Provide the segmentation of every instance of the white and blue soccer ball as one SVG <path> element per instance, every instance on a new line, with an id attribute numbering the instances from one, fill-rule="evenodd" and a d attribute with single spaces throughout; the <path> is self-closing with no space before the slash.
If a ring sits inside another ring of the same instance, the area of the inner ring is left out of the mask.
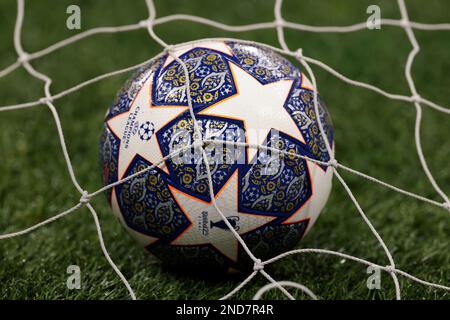
<path id="1" fill-rule="evenodd" d="M 326 162 L 330 159 L 315 113 L 312 85 L 305 75 L 286 59 L 269 49 L 234 41 L 209 40 L 179 47 L 174 53 L 186 64 L 189 74 L 190 92 L 194 114 L 203 140 L 208 163 L 204 162 L 201 150 L 189 147 L 194 141 L 194 123 L 189 111 L 184 70 L 173 57 L 165 55 L 139 69 L 126 83 L 107 112 L 100 148 L 104 184 L 111 184 L 154 165 L 155 167 L 124 182 L 109 190 L 108 198 L 113 211 L 125 227 L 146 249 L 168 265 L 204 270 L 217 270 L 246 269 L 254 264 L 213 205 L 211 198 L 206 164 L 210 169 L 215 201 L 232 227 L 242 238 L 256 257 L 266 259 L 293 248 L 311 228 L 325 205 L 331 189 L 332 169 L 295 156 L 297 154 Z M 319 116 L 329 143 L 334 151 L 333 130 L 330 117 L 319 95 Z M 268 148 L 255 148 L 260 145 Z"/>

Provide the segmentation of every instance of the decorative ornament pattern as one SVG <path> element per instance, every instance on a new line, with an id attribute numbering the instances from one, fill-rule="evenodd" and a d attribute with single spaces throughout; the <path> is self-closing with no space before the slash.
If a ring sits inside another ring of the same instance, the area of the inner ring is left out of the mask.
<path id="1" fill-rule="evenodd" d="M 169 265 L 214 270 L 243 269 L 252 266 L 251 262 L 213 206 L 209 192 L 209 182 L 206 169 L 209 168 L 215 198 L 234 230 L 238 232 L 256 256 L 265 259 L 294 247 L 314 223 L 328 195 L 315 191 L 315 181 L 319 178 L 331 185 L 331 175 L 327 175 L 328 169 L 296 156 L 300 155 L 327 162 L 329 158 L 318 124 L 313 101 L 313 94 L 305 76 L 291 63 L 271 50 L 236 42 L 219 43 L 212 41 L 180 51 L 179 57 L 187 66 L 194 112 L 203 140 L 218 142 L 204 144 L 207 163 L 203 160 L 202 150 L 190 146 L 194 141 L 194 122 L 187 108 L 186 75 L 178 62 L 170 57 L 164 56 L 139 69 L 118 93 L 106 116 L 104 129 L 100 144 L 100 159 L 105 185 L 119 180 L 118 168 L 124 172 L 123 177 L 136 176 L 116 186 L 108 195 L 117 201 L 117 213 L 127 228 L 148 240 L 146 249 Z M 275 99 L 271 93 L 265 98 L 278 104 L 276 113 L 269 115 L 270 125 L 265 128 L 261 145 L 271 149 L 258 148 L 254 151 L 244 145 L 252 139 L 249 125 L 258 123 L 270 106 L 252 105 L 251 95 L 247 96 L 250 84 L 262 92 L 269 89 L 279 96 Z M 112 118 L 132 115 L 132 122 L 143 149 L 130 151 L 121 147 L 123 137 L 108 126 Z M 318 95 L 319 116 L 330 145 L 334 148 L 332 123 L 322 98 Z M 156 167 L 143 173 L 138 173 L 155 164 L 147 160 L 149 143 L 162 159 L 171 154 L 176 154 Z M 127 115 L 137 97 L 140 104 L 131 110 L 145 110 L 146 118 L 140 119 L 140 112 Z M 172 117 L 163 117 L 165 110 L 170 110 Z M 236 116 L 229 116 L 233 107 Z M 288 220 L 295 215 L 295 223 Z"/>
<path id="2" fill-rule="evenodd" d="M 211 105 L 220 101 L 236 93 L 236 89 L 230 69 L 225 56 L 213 50 L 204 48 L 195 48 L 179 57 L 185 64 L 189 73 L 190 87 L 191 97 L 194 109 Z M 160 71 L 159 75 L 154 79 L 154 105 L 187 105 L 187 97 L 185 85 L 186 81 L 186 76 L 183 68 L 177 61 L 173 61 L 167 67 Z"/>

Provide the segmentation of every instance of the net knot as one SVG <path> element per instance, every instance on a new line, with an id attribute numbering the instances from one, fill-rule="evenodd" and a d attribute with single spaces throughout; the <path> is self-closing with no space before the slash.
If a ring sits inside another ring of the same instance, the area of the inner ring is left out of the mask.
<path id="1" fill-rule="evenodd" d="M 261 260 L 262 259 L 256 259 L 254 262 L 253 270 L 255 271 L 259 271 L 264 269 L 264 265 Z"/>
<path id="2" fill-rule="evenodd" d="M 450 211 L 450 202 L 444 202 L 443 205 L 443 207 L 449 211 Z"/>
<path id="3" fill-rule="evenodd" d="M 298 48 L 295 52 L 295 54 L 294 52 L 296 58 L 300 60 L 301 59 L 303 59 L 303 50 L 302 48 Z"/>
<path id="4" fill-rule="evenodd" d="M 142 20 L 139 22 L 139 26 L 143 28 L 150 27 L 152 26 L 152 21 L 148 19 L 144 20 Z"/>
<path id="5" fill-rule="evenodd" d="M 85 204 L 89 203 L 90 199 L 88 191 L 84 190 L 82 193 L 82 194 L 79 201 L 81 204 Z"/>
<path id="6" fill-rule="evenodd" d="M 42 97 L 44 98 L 40 98 L 39 101 L 42 104 L 47 104 L 49 101 L 50 103 L 53 102 L 53 98 L 51 97 Z"/>
<path id="7" fill-rule="evenodd" d="M 395 269 L 396 271 L 395 267 L 394 267 L 390 265 L 386 265 L 384 269 L 385 269 L 386 272 L 391 273 L 389 274 L 395 273 Z"/>
<path id="8" fill-rule="evenodd" d="M 416 102 L 414 103 L 418 103 L 422 101 L 422 97 L 420 95 L 416 94 L 412 96 L 411 97 L 411 101 Z"/>
<path id="9" fill-rule="evenodd" d="M 401 21 L 400 19 L 400 24 L 403 28 L 407 28 L 410 27 L 410 22 L 406 19 L 402 19 Z"/>
<path id="10" fill-rule="evenodd" d="M 328 161 L 328 165 L 334 168 L 337 168 L 338 164 L 338 161 L 335 159 L 331 159 Z"/>
<path id="11" fill-rule="evenodd" d="M 24 52 L 20 54 L 18 58 L 18 62 L 22 64 L 23 64 L 29 61 L 29 54 L 25 52 Z"/>
<path id="12" fill-rule="evenodd" d="M 278 27 L 282 27 L 286 24 L 285 23 L 284 19 L 280 18 L 275 21 L 275 26 Z"/>
<path id="13" fill-rule="evenodd" d="M 170 54 L 174 52 L 175 50 L 175 46 L 173 45 L 167 45 L 165 48 L 165 52 L 166 50 L 168 54 Z"/>

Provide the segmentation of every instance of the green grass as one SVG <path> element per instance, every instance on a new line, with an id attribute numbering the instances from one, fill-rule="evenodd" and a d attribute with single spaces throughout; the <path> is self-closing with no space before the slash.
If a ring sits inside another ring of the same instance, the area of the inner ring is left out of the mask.
<path id="1" fill-rule="evenodd" d="M 0 299 L 127 299 L 127 291 L 102 255 L 92 217 L 84 207 L 65 218 L 25 236 L 0 241 Z M 421 169 L 414 143 L 415 110 L 412 104 L 392 101 L 366 90 L 347 85 L 319 68 L 314 67 L 320 91 L 333 117 L 338 159 L 341 163 L 422 195 L 440 201 Z M 0 113 L 0 233 L 12 232 L 32 225 L 76 204 L 80 197 L 71 183 L 62 154 L 54 121 L 48 107 L 39 106 L 31 109 Z M 408 198 L 349 174 L 342 174 L 393 254 L 399 268 L 429 281 L 449 285 L 450 264 L 448 211 Z M 404 66 L 411 47 L 403 29 L 383 26 L 381 30 L 367 30 L 346 34 L 328 34 L 286 31 L 287 42 L 291 48 L 302 47 L 305 55 L 319 59 L 351 78 L 376 85 L 390 92 L 410 95 L 404 75 Z M 107 247 L 113 259 L 129 280 L 138 297 L 144 299 L 216 299 L 227 293 L 238 284 L 241 278 L 203 279 L 171 272 L 163 268 L 134 243 L 112 215 L 104 196 L 99 196 L 91 202 L 99 214 Z M 141 62 L 157 54 L 161 49 L 143 30 L 124 33 L 93 36 L 32 62 L 33 66 L 53 79 L 52 92 L 56 93 L 95 76 Z M 98 159 L 98 144 L 105 110 L 128 75 L 120 75 L 94 84 L 55 102 L 62 122 L 65 138 L 76 176 L 85 189 L 93 191 L 101 187 Z M 144 1 L 93 1 L 27 1 L 22 40 L 25 51 L 34 52 L 77 33 L 66 29 L 66 6 L 78 3 L 82 11 L 82 31 L 98 26 L 110 26 L 134 23 L 148 17 Z M 366 287 L 366 268 L 356 263 L 322 255 L 296 255 L 278 262 L 267 269 L 275 279 L 302 282 L 323 299 L 393 299 L 394 287 L 389 275 L 382 274 L 382 290 L 369 291 Z M 329 202 L 316 225 L 300 246 L 341 251 L 385 265 L 388 261 L 341 186 L 335 181 Z M 449 105 L 450 35 L 448 31 L 415 31 L 421 50 L 414 63 L 413 76 L 420 94 L 438 104 Z M 395 1 L 340 1 L 286 0 L 283 9 L 286 20 L 316 25 L 349 24 L 365 20 L 367 5 L 379 4 L 383 18 L 400 18 Z M 166 0 L 156 2 L 158 16 L 176 13 L 197 14 L 232 25 L 273 20 L 273 1 L 208 1 Z M 446 193 L 450 194 L 450 124 L 450 118 L 425 107 L 421 135 L 425 154 L 431 170 Z M 265 30 L 233 34 L 188 22 L 174 22 L 156 27 L 157 34 L 170 43 L 221 36 L 249 39 L 278 46 L 275 30 Z M 43 96 L 43 84 L 20 69 L 0 80 L 0 106 L 31 101 Z M 0 69 L 9 65 L 16 60 L 12 39 L 16 10 L 15 0 L 3 0 L 0 5 Z M 446 1 L 428 1 L 425 7 L 420 0 L 407 1 L 411 20 L 430 23 L 449 22 L 450 4 Z M 450 295 L 400 278 L 403 297 L 410 299 L 449 299 Z M 82 289 L 69 291 L 65 286 L 67 265 L 78 264 L 82 271 Z M 259 276 L 235 297 L 250 298 L 267 281 Z M 283 298 L 282 294 L 274 289 L 264 297 Z"/>

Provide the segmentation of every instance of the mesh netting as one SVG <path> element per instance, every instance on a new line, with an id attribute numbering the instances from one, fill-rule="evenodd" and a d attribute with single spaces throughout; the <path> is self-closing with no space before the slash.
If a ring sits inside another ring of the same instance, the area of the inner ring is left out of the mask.
<path id="1" fill-rule="evenodd" d="M 450 200 L 437 183 L 430 170 L 422 150 L 420 131 L 422 116 L 422 105 L 450 115 L 450 109 L 439 105 L 420 96 L 417 90 L 411 74 L 412 65 L 420 47 L 414 33 L 414 29 L 429 30 L 450 30 L 450 24 L 424 24 L 410 21 L 404 0 L 397 0 L 402 20 L 381 19 L 380 24 L 400 27 L 405 31 L 412 47 L 407 59 L 404 72 L 411 94 L 407 96 L 387 92 L 373 85 L 349 79 L 324 63 L 303 54 L 301 48 L 293 50 L 288 47 L 284 35 L 284 28 L 313 32 L 350 32 L 367 28 L 366 22 L 341 27 L 329 26 L 311 26 L 285 21 L 281 13 L 282 0 L 276 0 L 274 10 L 275 21 L 239 26 L 231 26 L 201 17 L 179 14 L 157 18 L 153 0 L 146 0 L 150 18 L 135 24 L 117 27 L 104 27 L 91 29 L 56 43 L 42 50 L 32 53 L 25 52 L 21 43 L 21 33 L 24 15 L 24 0 L 17 0 L 17 15 L 14 33 L 14 45 L 18 58 L 16 62 L 0 71 L 0 78 L 22 67 L 32 76 L 44 82 L 44 97 L 36 101 L 0 107 L 1 112 L 30 108 L 45 104 L 51 111 L 55 122 L 67 169 L 73 184 L 81 196 L 79 202 L 72 207 L 26 229 L 11 233 L 0 235 L 0 240 L 24 235 L 76 211 L 84 206 L 88 208 L 94 219 L 102 251 L 108 262 L 126 287 L 132 299 L 136 299 L 136 295 L 128 281 L 110 257 L 103 240 L 102 232 L 97 214 L 90 201 L 94 197 L 122 183 L 163 164 L 165 160 L 193 147 L 202 151 L 203 159 L 207 164 L 207 155 L 203 148 L 206 143 L 230 143 L 229 141 L 203 140 L 197 122 L 193 120 L 195 136 L 194 143 L 168 155 L 161 161 L 137 173 L 92 192 L 85 190 L 78 182 L 67 150 L 59 115 L 54 105 L 55 101 L 73 93 L 84 87 L 112 76 L 129 72 L 147 64 L 160 56 L 155 57 L 138 65 L 100 75 L 54 95 L 50 90 L 52 79 L 34 69 L 30 62 L 83 39 L 97 34 L 123 32 L 146 28 L 150 36 L 164 48 L 163 54 L 169 54 L 180 64 L 187 75 L 188 71 L 183 61 L 174 55 L 175 49 L 188 43 L 173 45 L 168 44 L 155 33 L 154 26 L 173 21 L 190 21 L 233 32 L 267 29 L 276 29 L 280 47 L 278 48 L 255 42 L 239 40 L 244 43 L 265 47 L 294 58 L 303 66 L 312 82 L 314 90 L 314 106 L 321 133 L 331 160 L 324 162 L 301 155 L 294 155 L 300 158 L 330 167 L 334 175 L 344 189 L 383 250 L 390 264 L 385 266 L 340 252 L 321 249 L 299 249 L 286 252 L 263 262 L 250 251 L 245 242 L 232 226 L 216 203 L 213 188 L 209 166 L 205 166 L 207 171 L 211 200 L 216 209 L 254 263 L 253 272 L 233 290 L 221 298 L 230 298 L 254 278 L 259 273 L 270 282 L 256 293 L 254 298 L 258 299 L 268 290 L 278 287 L 289 299 L 295 299 L 285 288 L 292 287 L 300 290 L 310 297 L 316 300 L 316 295 L 304 285 L 289 281 L 276 281 L 263 269 L 267 265 L 291 255 L 312 253 L 332 255 L 347 259 L 385 271 L 390 275 L 395 286 L 396 299 L 402 298 L 398 276 L 402 276 L 423 285 L 438 289 L 450 291 L 449 286 L 429 282 L 396 268 L 394 257 L 356 199 L 339 171 L 345 171 L 395 191 L 403 195 L 450 211 Z M 413 104 L 416 110 L 415 131 L 415 142 L 417 154 L 425 174 L 435 191 L 443 201 L 441 203 L 395 186 L 341 164 L 335 159 L 322 125 L 318 110 L 317 91 L 317 83 L 310 65 L 314 65 L 323 69 L 346 83 L 372 91 L 389 99 L 403 101 Z M 279 150 L 265 146 L 232 142 L 241 146 L 283 153 Z M 195 120 L 191 99 L 188 75 L 186 81 L 187 98 L 191 117 Z"/>

